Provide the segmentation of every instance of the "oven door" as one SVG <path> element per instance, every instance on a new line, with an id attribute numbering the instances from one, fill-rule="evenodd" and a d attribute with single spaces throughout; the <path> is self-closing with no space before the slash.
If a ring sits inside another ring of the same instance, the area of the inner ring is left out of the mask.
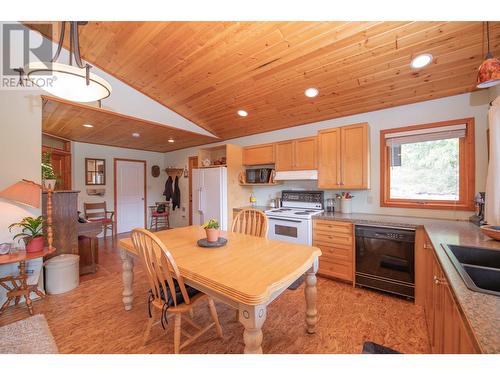
<path id="1" fill-rule="evenodd" d="M 268 234 L 268 238 L 270 239 L 303 244 L 312 245 L 312 233 L 311 222 L 308 220 L 292 219 L 268 216 L 269 227 Z"/>

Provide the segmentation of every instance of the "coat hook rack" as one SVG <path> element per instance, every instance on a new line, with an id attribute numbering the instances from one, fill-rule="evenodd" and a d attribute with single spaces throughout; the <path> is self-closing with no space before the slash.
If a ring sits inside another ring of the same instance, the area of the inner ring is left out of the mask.
<path id="1" fill-rule="evenodd" d="M 174 178 L 175 177 L 180 177 L 183 175 L 184 169 L 182 168 L 166 168 L 165 171 L 167 174 L 169 176 Z"/>

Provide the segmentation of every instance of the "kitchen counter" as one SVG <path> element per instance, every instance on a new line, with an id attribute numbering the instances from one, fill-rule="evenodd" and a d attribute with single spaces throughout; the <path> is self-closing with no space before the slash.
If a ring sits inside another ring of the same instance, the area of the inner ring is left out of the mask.
<path id="1" fill-rule="evenodd" d="M 438 259 L 443 269 L 463 315 L 467 321 L 483 353 L 500 353 L 500 297 L 472 291 L 468 289 L 440 244 L 470 245 L 500 250 L 500 242 L 483 235 L 477 226 L 467 221 L 442 220 L 410 217 L 355 213 L 350 214 L 336 213 L 324 213 L 313 217 L 314 221 L 320 219 L 324 220 L 347 221 L 356 224 L 375 224 L 401 226 L 416 228 L 424 227 L 434 247 Z"/>

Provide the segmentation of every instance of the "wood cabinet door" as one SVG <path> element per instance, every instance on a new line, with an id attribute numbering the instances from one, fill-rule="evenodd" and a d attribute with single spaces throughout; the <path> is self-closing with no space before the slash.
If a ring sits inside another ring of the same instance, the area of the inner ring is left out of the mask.
<path id="1" fill-rule="evenodd" d="M 263 145 L 245 147 L 243 150 L 243 165 L 257 165 L 274 164 L 275 162 L 274 148 L 274 144 L 267 144 Z"/>
<path id="2" fill-rule="evenodd" d="M 438 354 L 443 352 L 444 324 L 444 295 L 442 286 L 437 280 L 443 279 L 443 275 L 439 264 L 437 260 L 433 257 L 433 267 L 432 267 L 434 276 L 433 277 L 433 298 L 434 314 L 433 335 L 432 352 Z"/>
<path id="3" fill-rule="evenodd" d="M 368 133 L 368 124 L 364 123 L 341 127 L 341 181 L 342 189 L 365 189 L 369 188 L 369 156 Z"/>
<path id="4" fill-rule="evenodd" d="M 294 169 L 294 141 L 286 141 L 284 142 L 280 142 L 275 145 L 275 167 L 276 171 L 289 171 Z"/>
<path id="5" fill-rule="evenodd" d="M 308 170 L 317 168 L 317 149 L 316 145 L 317 141 L 316 137 L 309 137 L 307 138 L 299 139 L 294 141 L 294 169 L 299 170 Z"/>
<path id="6" fill-rule="evenodd" d="M 462 319 L 459 320 L 459 337 L 458 354 L 478 354 L 479 352 L 473 344 L 473 340 L 470 335 L 467 329 L 465 321 Z"/>
<path id="7" fill-rule="evenodd" d="M 452 295 L 452 293 L 447 284 L 442 283 L 441 286 L 443 293 L 443 354 L 458 354 L 459 352 L 460 317 L 459 313 Z"/>
<path id="8" fill-rule="evenodd" d="M 340 188 L 340 154 L 341 150 L 340 143 L 341 138 L 340 136 L 341 128 L 335 128 L 318 132 L 318 188 Z"/>

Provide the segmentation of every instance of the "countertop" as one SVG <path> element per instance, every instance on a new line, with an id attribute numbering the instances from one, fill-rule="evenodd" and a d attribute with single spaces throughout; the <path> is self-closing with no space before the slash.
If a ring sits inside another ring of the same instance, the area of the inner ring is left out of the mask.
<path id="1" fill-rule="evenodd" d="M 242 210 L 243 209 L 255 209 L 261 211 L 265 211 L 271 209 L 271 207 L 267 206 L 254 206 L 256 207 L 250 206 L 245 206 L 243 207 L 233 208 L 233 211 L 237 211 L 238 212 Z"/>
<path id="2" fill-rule="evenodd" d="M 500 297 L 472 291 L 468 289 L 440 244 L 470 245 L 500 250 L 500 241 L 495 241 L 482 234 L 477 226 L 467 221 L 442 220 L 410 217 L 355 213 L 350 214 L 336 213 L 324 213 L 313 217 L 316 221 L 318 219 L 353 222 L 355 224 L 376 224 L 414 227 L 412 228 L 424 227 L 433 245 L 434 249 L 448 280 L 449 285 L 455 296 L 463 315 L 466 319 L 483 353 L 500 353 Z"/>

